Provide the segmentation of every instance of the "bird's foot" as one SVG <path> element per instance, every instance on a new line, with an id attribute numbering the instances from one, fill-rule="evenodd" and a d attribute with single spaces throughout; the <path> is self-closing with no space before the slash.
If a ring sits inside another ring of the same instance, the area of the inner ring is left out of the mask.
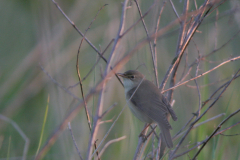
<path id="1" fill-rule="evenodd" d="M 139 139 L 141 137 L 143 142 L 145 142 L 146 141 L 148 137 L 141 132 L 139 135 Z"/>

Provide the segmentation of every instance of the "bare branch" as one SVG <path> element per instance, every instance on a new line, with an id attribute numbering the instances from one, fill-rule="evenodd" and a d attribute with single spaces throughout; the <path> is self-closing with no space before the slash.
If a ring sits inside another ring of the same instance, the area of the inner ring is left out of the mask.
<path id="1" fill-rule="evenodd" d="M 169 0 L 171 4 L 172 8 L 173 9 L 175 14 L 177 17 L 178 19 L 179 17 L 179 16 L 173 3 L 172 0 Z"/>
<path id="2" fill-rule="evenodd" d="M 213 71 L 221 66 L 230 62 L 235 61 L 239 59 L 240 59 L 240 56 L 236 57 L 235 57 L 225 61 L 213 68 L 197 76 L 186 81 L 174 86 L 175 87 L 172 87 L 161 92 L 163 93 L 176 88 L 191 81 L 203 76 L 204 75 L 205 75 Z"/>
<path id="3" fill-rule="evenodd" d="M 29 146 L 30 141 L 29 139 L 17 124 L 17 123 L 5 116 L 1 114 L 0 115 L 0 119 L 2 119 L 2 120 L 7 122 L 11 124 L 16 130 L 24 140 L 25 141 L 25 145 L 24 146 L 22 160 L 26 160 L 27 156 L 27 154 Z"/>
<path id="4" fill-rule="evenodd" d="M 71 128 L 71 124 L 70 121 L 68 124 L 68 128 L 69 130 L 73 141 L 76 149 L 78 153 L 80 159 L 83 160 L 83 159 L 80 152 L 78 147 L 74 136 Z"/>
<path id="5" fill-rule="evenodd" d="M 158 140 L 158 147 L 157 147 L 157 152 L 156 152 L 156 160 L 159 160 L 161 155 L 161 143 L 162 143 L 162 138 L 161 138 Z M 160 136 L 161 137 L 161 136 Z"/>
<path id="6" fill-rule="evenodd" d="M 143 146 L 144 142 L 143 144 L 144 140 L 144 137 L 140 136 L 142 137 L 139 137 L 138 143 L 134 156 L 133 160 L 138 160 L 139 159 L 141 154 L 141 149 L 142 151 L 144 144 Z M 142 134 L 146 134 L 148 129 L 149 128 L 145 129 L 146 128 L 147 124 L 145 124 L 143 128 L 144 130 L 145 128 L 144 133 Z"/>
<path id="7" fill-rule="evenodd" d="M 64 12 L 58 4 L 59 3 L 55 2 L 55 0 L 52 0 L 52 1 L 56 6 L 58 9 L 64 16 L 74 28 L 86 41 L 99 55 L 107 64 L 107 60 L 102 56 L 100 51 L 98 51 L 98 49 L 87 39 L 84 35 L 77 27 L 74 23 L 72 20 L 71 22 L 71 20 Z"/>
<path id="8" fill-rule="evenodd" d="M 204 57 L 207 57 L 211 55 L 220 50 L 229 44 L 233 39 L 237 37 L 237 36 L 240 32 L 240 30 L 238 30 L 238 32 L 233 35 L 228 41 L 219 47 L 220 48 L 215 49 L 211 52 L 206 55 L 202 56 Z"/>
<path id="9" fill-rule="evenodd" d="M 240 113 L 240 109 L 238 109 L 238 110 L 229 115 L 227 118 L 222 121 L 214 131 L 207 139 L 208 140 L 204 141 L 203 145 L 201 147 L 198 151 L 194 156 L 193 159 L 197 159 L 196 158 L 198 155 L 209 141 L 215 134 L 222 126 L 222 125 L 232 117 L 238 113 L 239 111 Z"/>
<path id="10" fill-rule="evenodd" d="M 155 76 L 158 78 L 157 63 L 157 46 L 156 48 L 157 42 L 157 36 L 156 36 L 153 41 L 154 41 L 153 44 L 154 58 L 155 56 L 154 60 L 154 64 L 156 67 L 155 72 Z M 161 9 L 160 9 L 158 18 L 155 29 L 155 34 L 158 32 L 159 28 L 159 27 L 161 16 L 166 4 L 166 0 L 164 1 L 163 2 Z M 155 80 L 157 80 L 157 87 L 159 87 L 159 83 L 158 79 Z"/>
<path id="11" fill-rule="evenodd" d="M 115 119 L 113 123 L 109 129 L 106 133 L 96 149 L 93 153 L 91 157 L 92 158 L 95 153 L 101 145 L 103 142 L 107 137 L 117 121 L 123 112 L 127 105 L 134 95 L 135 93 L 138 89 L 144 79 L 144 77 L 142 80 L 136 88 L 132 95 L 131 96 L 127 101 L 125 105 L 118 115 L 116 119 Z"/>
<path id="12" fill-rule="evenodd" d="M 70 95 L 75 99 L 79 101 L 81 101 L 79 100 L 81 99 L 76 96 L 70 91 L 58 82 L 45 70 L 41 64 L 39 64 L 40 69 L 50 78 L 53 83 L 54 83 L 63 90 Z"/>
<path id="13" fill-rule="evenodd" d="M 127 29 L 126 30 L 126 31 L 121 34 L 122 37 L 128 33 L 132 28 L 133 30 L 134 25 L 135 26 L 148 14 L 155 5 L 156 0 L 149 8 L 144 15 L 141 16 L 140 19 L 139 19 L 131 26 Z"/>
<path id="14" fill-rule="evenodd" d="M 114 108 L 117 104 L 118 103 L 115 103 L 109 107 L 101 116 L 101 118 L 102 118 Z"/>
<path id="15" fill-rule="evenodd" d="M 108 62 L 105 57 L 104 58 L 100 51 L 98 51 L 98 49 L 87 39 L 84 35 L 77 27 L 74 23 L 74 22 L 70 20 L 70 19 L 64 12 L 61 8 L 55 1 L 56 0 L 52 0 L 52 1 L 56 6 L 59 10 L 69 22 L 74 28 L 87 42 L 98 54 L 105 62 L 105 63 L 109 63 Z M 123 84 L 118 76 L 115 74 L 115 75 L 119 81 L 122 85 L 123 87 Z M 106 3 L 104 6 L 107 5 Z M 111 69 L 113 68 L 111 67 L 110 67 Z"/>
<path id="16" fill-rule="evenodd" d="M 96 114 L 94 119 L 92 133 L 91 132 L 91 137 L 89 138 L 88 149 L 86 159 L 89 160 L 90 160 L 92 156 L 91 156 L 93 148 L 92 147 L 96 138 L 98 132 L 99 126 L 100 118 L 102 114 L 103 103 L 106 87 L 106 81 L 104 81 L 103 84 L 101 92 L 100 91 L 98 106 L 96 110 Z M 125 0 L 125 1 L 122 7 L 122 14 L 120 23 L 118 32 L 114 42 L 113 47 L 110 54 L 109 60 L 106 67 L 105 71 L 104 76 L 108 75 L 108 74 L 112 68 L 111 69 L 111 64 L 114 58 L 116 52 L 116 48 L 118 47 L 120 39 L 124 29 L 126 14 L 126 10 L 128 2 L 128 0 Z M 96 148 L 95 153 L 97 150 Z M 99 145 L 100 146 L 101 142 Z M 114 70 L 113 71 L 114 73 Z"/>
<path id="17" fill-rule="evenodd" d="M 82 80 L 82 81 L 86 80 L 86 79 L 90 74 L 99 62 L 101 58 L 102 57 L 98 57 L 98 58 L 96 62 L 89 71 L 86 75 Z M 113 38 L 102 53 L 103 56 L 106 51 L 114 41 L 114 40 Z M 81 83 L 79 82 L 73 85 L 68 87 L 67 89 L 70 89 L 75 87 Z"/>
<path id="18" fill-rule="evenodd" d="M 240 121 L 238 122 L 233 125 L 222 130 L 217 132 L 216 135 L 221 134 L 227 130 L 228 130 L 239 124 L 240 124 Z"/>
<path id="19" fill-rule="evenodd" d="M 84 104 L 85 112 L 87 118 L 88 124 L 88 126 L 91 133 L 91 129 L 92 129 L 89 115 L 87 107 L 87 103 L 86 103 L 84 95 L 82 82 L 80 73 L 79 68 L 79 57 L 81 46 L 83 42 L 83 41 L 85 38 L 85 36 L 88 30 L 91 26 L 92 24 L 95 20 L 99 13 L 107 4 L 106 4 L 102 6 L 98 11 L 96 15 L 93 20 L 92 20 L 90 24 L 86 30 L 79 46 L 77 55 L 76 68 L 79 81 L 80 87 L 81 92 Z M 99 155 L 98 157 L 98 152 L 96 152 L 96 154 L 98 158 L 98 160 L 100 160 Z M 94 143 L 95 150 L 97 148 L 96 143 Z"/>
<path id="20" fill-rule="evenodd" d="M 99 125 L 106 123 L 113 122 L 113 119 L 115 116 L 113 118 L 109 120 L 101 121 L 100 120 Z"/>
<path id="21" fill-rule="evenodd" d="M 126 136 L 124 136 L 111 140 L 105 144 L 100 153 L 99 154 L 100 158 L 104 152 L 109 145 L 113 143 L 118 142 L 126 138 Z"/>
<path id="22" fill-rule="evenodd" d="M 240 134 L 234 134 L 228 135 L 224 134 L 220 134 L 220 135 L 225 136 L 239 136 Z"/>
<path id="23" fill-rule="evenodd" d="M 222 113 L 218 115 L 208 119 L 200 123 L 195 124 L 192 129 L 194 129 L 204 124 L 216 119 L 226 114 L 224 113 Z M 173 137 L 172 139 L 175 140 L 177 139 L 187 131 L 180 132 L 182 131 L 180 130 L 184 130 L 183 129 L 179 130 L 181 131 L 179 132 L 174 136 Z M 188 126 L 189 123 L 190 122 L 186 123 Z M 186 125 L 185 126 L 186 128 Z"/>
<path id="24" fill-rule="evenodd" d="M 188 153 L 194 149 L 195 149 L 204 143 L 208 138 L 206 138 L 206 139 L 200 142 L 198 142 L 196 143 L 198 144 L 193 147 L 189 149 L 188 150 L 181 153 L 173 157 L 172 159 L 175 159 Z M 216 133 L 215 134 L 214 136 L 216 136 L 222 133 L 222 132 L 226 132 L 224 131 L 228 130 L 237 125 L 240 124 L 240 122 L 239 122 L 235 123 L 235 124 L 231 126 Z"/>
<path id="25" fill-rule="evenodd" d="M 189 128 L 180 141 L 177 145 L 173 152 L 172 151 L 172 155 L 170 156 L 172 158 L 169 159 L 172 159 L 173 156 L 174 158 L 174 153 L 175 155 L 181 144 L 182 144 L 186 137 L 192 129 L 195 124 L 211 109 L 221 96 L 226 90 L 237 75 L 240 70 L 240 68 L 235 74 L 234 76 L 224 88 L 222 91 L 210 106 L 193 122 L 191 124 L 189 127 Z"/>
<path id="26" fill-rule="evenodd" d="M 149 41 L 149 46 L 152 58 L 154 71 L 156 85 L 159 86 L 158 77 L 157 66 L 156 61 L 157 63 L 157 58 L 156 54 L 154 54 L 152 46 L 151 41 Z M 138 9 L 139 14 L 141 18 L 143 25 L 148 39 L 149 37 L 149 35 L 148 30 L 145 23 L 144 19 L 142 17 L 142 13 L 139 5 L 137 1 L 138 0 L 134 0 Z"/>

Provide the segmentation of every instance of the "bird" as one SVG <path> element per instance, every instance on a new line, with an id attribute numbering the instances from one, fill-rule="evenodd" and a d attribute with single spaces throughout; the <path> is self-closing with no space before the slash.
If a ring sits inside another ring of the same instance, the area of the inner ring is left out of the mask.
<path id="1" fill-rule="evenodd" d="M 173 120 L 176 121 L 177 117 L 169 102 L 165 97 L 162 93 L 161 95 L 160 89 L 150 81 L 146 79 L 144 75 L 138 71 L 134 70 L 129 70 L 123 73 L 117 73 L 117 75 L 123 78 L 123 83 L 125 92 L 125 96 L 128 103 L 128 105 L 131 111 L 137 118 L 143 122 L 150 123 L 148 124 L 157 123 L 160 129 L 162 134 L 163 140 L 168 148 L 172 148 L 173 144 L 171 136 L 170 131 L 172 128 L 167 118 L 167 115 L 170 114 Z"/>

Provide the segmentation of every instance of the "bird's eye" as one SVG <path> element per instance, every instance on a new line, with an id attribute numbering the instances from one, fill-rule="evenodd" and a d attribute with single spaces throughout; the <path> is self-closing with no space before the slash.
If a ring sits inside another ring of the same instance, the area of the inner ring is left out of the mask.
<path id="1" fill-rule="evenodd" d="M 136 77 L 133 75 L 131 75 L 130 78 L 133 79 Z"/>

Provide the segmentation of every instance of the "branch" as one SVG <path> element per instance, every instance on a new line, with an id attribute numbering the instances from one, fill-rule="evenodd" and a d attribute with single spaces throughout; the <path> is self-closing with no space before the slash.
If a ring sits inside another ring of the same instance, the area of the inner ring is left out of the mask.
<path id="1" fill-rule="evenodd" d="M 197 146 L 196 144 L 195 146 L 191 148 L 186 151 L 183 152 L 179 154 L 174 156 L 172 159 L 175 159 L 188 153 L 194 149 L 197 148 L 205 142 L 208 138 L 206 138 L 206 139 L 200 142 L 197 142 Z M 216 135 L 213 136 L 216 136 L 222 133 L 222 132 L 226 132 L 224 131 L 228 130 L 237 125 L 240 124 L 240 122 L 238 122 L 233 125 L 229 127 L 227 127 L 227 128 L 220 131 L 214 134 Z"/>
<path id="2" fill-rule="evenodd" d="M 126 136 L 124 136 L 111 140 L 105 144 L 100 153 L 99 152 L 99 157 L 101 157 L 104 152 L 109 145 L 116 142 L 120 141 L 126 138 Z"/>
<path id="3" fill-rule="evenodd" d="M 201 77 L 213 71 L 221 66 L 230 62 L 235 61 L 239 59 L 240 59 L 240 56 L 236 57 L 235 57 L 225 61 L 221 63 L 215 67 L 197 76 L 186 81 L 174 86 L 175 87 L 172 87 L 168 89 L 162 91 L 162 93 L 163 93 L 176 88 L 191 81 Z"/>
<path id="4" fill-rule="evenodd" d="M 91 133 L 91 129 L 92 129 L 89 115 L 87 107 L 87 104 L 85 100 L 83 89 L 82 80 L 81 82 L 81 77 L 79 69 L 79 57 L 81 46 L 83 42 L 83 41 L 85 38 L 85 36 L 88 30 L 91 26 L 93 22 L 94 20 L 95 22 L 95 20 L 99 13 L 107 4 L 106 4 L 102 6 L 98 11 L 96 15 L 86 30 L 79 46 L 78 52 L 77 55 L 76 68 L 79 81 L 80 87 L 81 92 L 84 104 L 85 112 L 87 118 L 88 124 L 88 126 Z M 100 158 L 98 156 L 98 152 L 96 152 L 96 154 L 98 158 L 98 160 L 100 160 Z M 97 148 L 96 143 L 94 143 L 95 150 Z"/>
<path id="5" fill-rule="evenodd" d="M 106 81 L 104 81 L 103 84 L 102 89 L 99 95 L 99 99 L 98 106 L 96 110 L 96 114 L 94 119 L 92 133 L 91 132 L 91 137 L 89 138 L 88 149 L 86 159 L 89 160 L 91 159 L 92 150 L 93 150 L 92 146 L 94 145 L 94 141 L 96 140 L 97 133 L 98 133 L 100 118 L 102 114 L 103 103 L 106 87 Z M 128 2 L 128 0 L 125 0 L 125 1 L 122 7 L 122 14 L 121 19 L 117 36 L 115 39 L 115 41 L 112 49 L 110 55 L 105 71 L 104 76 L 108 75 L 109 71 L 110 72 L 112 60 L 114 59 L 116 48 L 118 47 L 120 39 L 124 29 L 126 14 L 126 10 Z M 96 148 L 95 152 L 97 150 Z M 114 70 L 113 71 L 114 73 Z"/>
<path id="6" fill-rule="evenodd" d="M 237 75 L 240 70 L 240 68 L 235 74 L 234 76 L 224 88 L 222 91 L 211 105 L 193 122 L 191 124 L 189 127 L 189 128 L 185 134 L 177 145 L 173 152 L 172 151 L 172 156 L 171 154 L 170 158 L 171 160 L 173 156 L 174 158 L 174 153 L 175 155 L 181 144 L 182 144 L 186 137 L 192 129 L 195 124 L 211 109 L 221 96 L 226 90 Z"/>
<path id="7" fill-rule="evenodd" d="M 198 155 L 209 141 L 215 134 L 222 126 L 222 125 L 232 117 L 238 113 L 239 111 L 240 113 L 240 109 L 238 109 L 238 110 L 234 112 L 221 122 L 211 135 L 208 137 L 206 141 L 204 141 L 203 145 L 201 147 L 198 151 L 194 156 L 193 159 L 195 160 Z"/>
<path id="8" fill-rule="evenodd" d="M 73 141 L 76 149 L 78 153 L 80 159 L 83 160 L 83 159 L 80 152 L 78 147 L 74 136 L 72 131 L 71 124 L 69 121 L 68 126 L 69 130 Z"/>
<path id="9" fill-rule="evenodd" d="M 153 63 L 154 73 L 155 77 L 156 85 L 159 86 L 158 77 L 157 67 L 157 63 L 155 62 L 157 62 L 157 58 L 156 54 L 154 54 L 152 46 L 151 41 L 149 41 L 149 46 L 152 58 Z M 142 17 L 142 13 L 139 5 L 137 1 L 138 0 L 134 0 L 138 9 L 139 14 L 141 18 L 143 25 L 148 39 L 149 37 L 149 35 L 148 30 L 145 23 L 144 19 Z M 154 4 L 157 2 L 155 1 L 153 4 Z"/>
<path id="10" fill-rule="evenodd" d="M 17 124 L 17 123 L 5 116 L 1 114 L 0 115 L 0 119 L 2 119 L 2 120 L 7 122 L 11 124 L 16 130 L 24 140 L 25 142 L 24 148 L 23 149 L 23 153 L 22 160 L 26 160 L 27 156 L 28 149 L 29 147 L 29 143 L 30 143 L 29 139 Z"/>

